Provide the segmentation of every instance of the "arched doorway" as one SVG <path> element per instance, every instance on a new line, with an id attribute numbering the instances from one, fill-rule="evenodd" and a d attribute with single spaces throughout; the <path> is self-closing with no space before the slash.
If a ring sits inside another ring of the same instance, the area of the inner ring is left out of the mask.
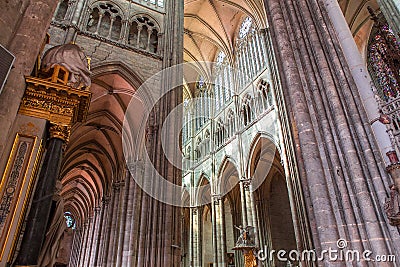
<path id="1" fill-rule="evenodd" d="M 260 136 L 253 147 L 252 154 L 250 160 L 250 177 L 254 179 L 255 192 L 254 190 L 255 210 L 257 215 L 258 243 L 261 249 L 268 258 L 261 263 L 265 266 L 285 267 L 289 263 L 280 261 L 276 257 L 277 251 L 282 250 L 289 252 L 297 249 L 291 205 L 288 188 L 283 167 L 281 163 L 281 156 L 276 146 L 269 138 Z M 270 252 L 276 250 L 271 259 Z"/>

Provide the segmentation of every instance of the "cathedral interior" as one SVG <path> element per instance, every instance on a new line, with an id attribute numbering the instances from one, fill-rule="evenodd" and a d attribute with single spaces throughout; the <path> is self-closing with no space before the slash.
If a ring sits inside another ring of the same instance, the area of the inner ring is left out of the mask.
<path id="1" fill-rule="evenodd" d="M 4 126 L 0 132 L 0 266 L 77 267 L 174 267 L 397 266 L 400 259 L 400 43 L 400 0 L 46 0 L 2 0 L 4 9 L 0 19 L 0 124 Z"/>

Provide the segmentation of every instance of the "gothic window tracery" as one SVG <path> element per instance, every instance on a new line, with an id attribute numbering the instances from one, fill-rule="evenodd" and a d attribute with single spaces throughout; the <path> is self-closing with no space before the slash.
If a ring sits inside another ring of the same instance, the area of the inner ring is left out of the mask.
<path id="1" fill-rule="evenodd" d="M 112 4 L 110 3 L 101 2 L 95 4 L 91 9 L 86 29 L 90 32 L 116 41 L 119 41 L 121 37 L 122 25 L 122 12 Z"/>
<path id="2" fill-rule="evenodd" d="M 247 84 L 259 73 L 265 68 L 267 63 L 265 54 L 265 41 L 263 35 L 260 30 L 258 30 L 255 24 L 249 16 L 243 20 L 239 30 L 236 42 L 236 49 L 235 66 L 238 72 L 237 76 L 239 88 L 243 88 Z"/>
<path id="3" fill-rule="evenodd" d="M 157 26 L 155 22 L 148 17 L 143 15 L 139 15 L 134 17 L 131 22 L 129 28 L 128 40 L 128 44 L 138 48 L 144 50 L 154 53 L 157 53 L 158 49 L 158 39 L 159 31 Z"/>
<path id="4" fill-rule="evenodd" d="M 235 134 L 236 128 L 235 119 L 235 115 L 233 111 L 233 110 L 230 109 L 228 112 L 227 119 L 228 132 L 228 136 L 231 137 Z"/>
<path id="5" fill-rule="evenodd" d="M 260 112 L 261 112 L 268 109 L 273 105 L 271 91 L 270 85 L 267 81 L 263 80 L 262 79 L 259 83 L 258 88 L 258 96 L 259 102 L 258 104 L 261 109 Z"/>
<path id="6" fill-rule="evenodd" d="M 222 144 L 225 138 L 225 127 L 223 122 L 221 118 L 220 117 L 216 123 L 217 124 L 214 139 L 215 144 L 218 148 Z"/>
<path id="7" fill-rule="evenodd" d="M 204 155 L 207 155 L 210 151 L 210 132 L 207 130 L 206 129 L 205 135 L 204 142 L 203 140 L 204 146 Z"/>
<path id="8" fill-rule="evenodd" d="M 243 102 L 242 107 L 241 113 L 242 112 L 243 121 L 243 125 L 246 126 L 252 122 L 253 118 L 252 104 L 253 100 L 251 96 L 249 94 L 244 98 Z"/>
<path id="9" fill-rule="evenodd" d="M 189 100 L 187 97 L 183 102 L 184 115 L 184 119 L 182 129 L 182 142 L 185 143 L 188 139 L 190 133 L 189 131 L 191 123 L 190 120 L 190 113 L 189 104 Z"/>
<path id="10" fill-rule="evenodd" d="M 215 102 L 216 112 L 223 108 L 226 103 L 230 101 L 230 100 L 233 95 L 233 83 L 232 70 L 227 60 L 226 55 L 222 50 L 217 54 L 215 67 L 214 69 L 215 75 L 214 88 Z"/>
<path id="11" fill-rule="evenodd" d="M 202 141 L 200 137 L 199 139 L 198 137 L 195 151 L 196 160 L 197 160 L 201 159 L 202 155 L 201 146 Z"/>
<path id="12" fill-rule="evenodd" d="M 65 19 L 65 17 L 67 13 L 69 6 L 70 5 L 69 0 L 61 0 L 59 3 L 58 7 L 56 12 L 55 19 L 60 21 Z"/>

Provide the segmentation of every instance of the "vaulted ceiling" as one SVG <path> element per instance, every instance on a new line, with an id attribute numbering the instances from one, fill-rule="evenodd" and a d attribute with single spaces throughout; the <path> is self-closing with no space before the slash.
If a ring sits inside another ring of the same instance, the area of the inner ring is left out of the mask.
<path id="1" fill-rule="evenodd" d="M 63 161 L 61 174 L 63 187 L 62 194 L 65 201 L 65 210 L 72 213 L 79 223 L 83 222 L 95 207 L 99 206 L 102 197 L 110 194 L 112 182 L 124 180 L 125 170 L 125 161 L 122 140 L 122 127 L 126 110 L 131 100 L 139 110 L 142 106 L 141 102 L 135 95 L 135 88 L 118 74 L 110 73 L 105 73 L 93 78 L 90 90 L 92 94 L 90 109 L 86 121 L 75 125 L 72 129 L 69 143 Z M 142 116 L 137 116 L 131 121 L 135 126 L 141 124 Z M 139 133 L 132 133 L 136 140 L 140 142 L 140 138 L 135 138 Z M 133 130 L 141 127 L 132 127 Z"/>
<path id="2" fill-rule="evenodd" d="M 366 57 L 365 52 L 373 22 L 370 18 L 370 15 L 366 7 L 371 7 L 376 13 L 380 13 L 378 4 L 376 0 L 339 0 L 339 5 L 340 5 L 347 22 L 353 35 L 360 52 L 364 58 Z"/>
<path id="3" fill-rule="evenodd" d="M 221 50 L 224 51 L 228 58 L 232 58 L 234 49 L 235 37 L 241 22 L 245 17 L 250 16 L 260 28 L 264 28 L 266 25 L 265 11 L 261 0 L 185 0 L 184 3 L 184 59 L 186 62 L 195 61 L 214 61 L 217 53 Z"/>
<path id="4" fill-rule="evenodd" d="M 99 75 L 93 76 L 93 83 L 90 89 L 93 95 L 88 117 L 86 122 L 74 126 L 64 160 L 61 174 L 63 186 L 63 195 L 66 202 L 66 209 L 74 213 L 76 217 L 82 219 L 98 205 L 102 196 L 108 195 L 112 181 L 117 181 L 123 178 L 117 176 L 124 173 L 124 163 L 122 143 L 121 139 L 124 114 L 129 102 L 133 99 L 137 107 L 142 107 L 142 102 L 135 95 L 135 89 L 140 85 L 135 85 L 125 77 L 119 76 L 116 72 L 98 71 Z M 232 60 L 235 50 L 235 41 L 239 27 L 244 18 L 249 16 L 259 28 L 265 28 L 267 20 L 262 1 L 258 0 L 185 0 L 184 19 L 184 58 L 185 62 L 214 61 L 219 50 L 224 51 L 228 58 Z M 340 0 L 339 3 L 361 52 L 365 49 L 372 23 L 369 18 L 367 6 L 371 6 L 374 10 L 379 10 L 376 1 L 356 0 Z M 138 127 L 131 127 L 136 130 L 140 128 L 142 118 L 138 116 L 133 123 Z M 140 143 L 141 137 L 139 132 L 132 133 L 136 141 Z M 191 76 L 196 76 L 196 69 L 185 71 Z"/>

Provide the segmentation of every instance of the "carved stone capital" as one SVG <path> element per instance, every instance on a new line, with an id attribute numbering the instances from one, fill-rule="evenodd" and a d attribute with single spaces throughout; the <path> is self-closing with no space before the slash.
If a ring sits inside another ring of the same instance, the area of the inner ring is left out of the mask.
<path id="1" fill-rule="evenodd" d="M 125 183 L 124 181 L 117 181 L 119 182 L 114 182 L 112 185 L 112 186 L 115 191 L 119 191 L 121 188 L 122 187 L 126 184 Z"/>
<path id="2" fill-rule="evenodd" d="M 108 196 L 104 196 L 102 199 L 103 206 L 106 205 L 108 205 L 110 202 L 111 198 Z"/>
<path id="3" fill-rule="evenodd" d="M 214 194 L 213 196 L 212 194 L 212 198 L 213 200 L 215 205 L 219 205 L 223 198 L 222 196 L 218 194 Z"/>
<path id="4" fill-rule="evenodd" d="M 55 124 L 51 124 L 49 131 L 50 135 L 50 138 L 57 138 L 62 140 L 67 143 L 69 139 L 70 133 L 70 126 L 61 125 Z"/>
<path id="5" fill-rule="evenodd" d="M 243 187 L 246 191 L 250 190 L 251 182 L 253 181 L 250 179 L 246 179 L 244 178 L 239 181 L 242 183 Z"/>

